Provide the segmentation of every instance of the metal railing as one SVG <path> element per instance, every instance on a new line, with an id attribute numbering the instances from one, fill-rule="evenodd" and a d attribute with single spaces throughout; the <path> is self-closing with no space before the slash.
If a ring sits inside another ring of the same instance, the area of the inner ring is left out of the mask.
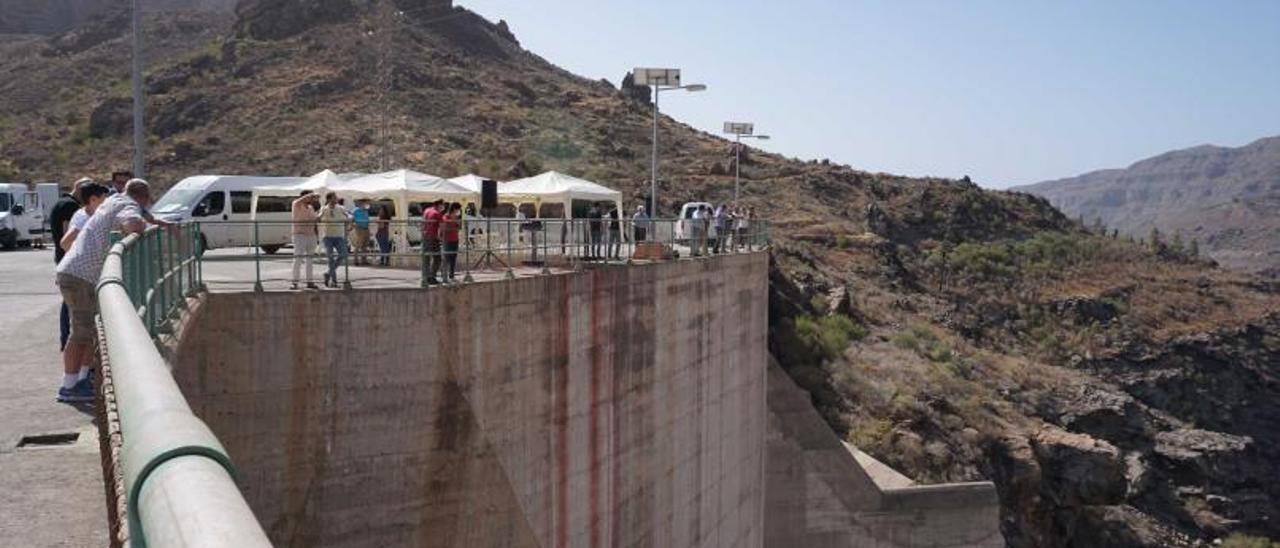
<path id="1" fill-rule="evenodd" d="M 119 465 L 125 490 L 129 542 L 132 547 L 207 546 L 269 547 L 271 543 L 234 482 L 235 470 L 226 451 L 211 430 L 192 412 L 153 339 L 199 285 L 199 228 L 193 225 L 130 235 L 115 243 L 108 254 L 97 286 L 104 351 L 111 366 L 111 380 L 122 442 Z"/>
<path id="2" fill-rule="evenodd" d="M 252 282 L 255 290 L 263 291 L 265 282 L 293 282 L 293 262 L 302 270 L 307 262 L 322 272 L 315 278 L 324 279 L 331 261 L 334 267 L 334 284 L 349 288 L 361 281 L 393 281 L 425 287 L 436 281 L 447 283 L 449 265 L 454 265 L 453 283 L 466 283 L 482 272 L 514 276 L 517 271 L 527 274 L 546 274 L 553 268 L 574 268 L 586 264 L 618 264 L 758 251 L 769 247 L 770 225 L 764 220 L 728 224 L 721 229 L 709 221 L 663 219 L 639 222 L 631 220 L 498 219 L 460 220 L 438 235 L 438 242 L 424 239 L 422 220 L 378 220 L 374 219 L 367 229 L 359 230 L 351 223 L 319 223 L 300 228 L 307 240 L 295 239 L 293 222 L 285 221 L 234 221 L 201 223 L 202 230 L 213 251 L 203 256 L 204 267 L 224 276 L 206 276 L 208 285 Z M 456 242 L 451 244 L 444 234 L 456 228 Z M 326 231 L 337 238 L 331 243 L 325 243 Z M 303 241 L 309 244 L 301 251 L 296 244 Z M 251 262 L 252 274 L 243 268 Z M 240 270 L 228 264 L 241 263 Z"/>

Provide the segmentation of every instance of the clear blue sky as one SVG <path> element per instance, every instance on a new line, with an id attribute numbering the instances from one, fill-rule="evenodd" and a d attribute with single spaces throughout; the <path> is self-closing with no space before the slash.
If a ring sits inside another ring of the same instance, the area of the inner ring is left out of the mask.
<path id="1" fill-rule="evenodd" d="M 685 82 L 709 84 L 709 92 L 689 95 L 663 94 L 663 111 L 702 129 L 718 133 L 724 120 L 755 121 L 758 132 L 775 136 L 763 148 L 801 158 L 827 158 L 863 169 L 913 175 L 970 176 L 987 187 L 1004 187 L 1128 164 L 1163 151 L 1208 143 L 1234 147 L 1280 132 L 1280 0 L 1131 1 L 855 0 L 554 0 L 457 0 L 492 20 L 505 19 L 526 48 L 579 75 L 617 82 L 633 66 L 682 67 Z"/>

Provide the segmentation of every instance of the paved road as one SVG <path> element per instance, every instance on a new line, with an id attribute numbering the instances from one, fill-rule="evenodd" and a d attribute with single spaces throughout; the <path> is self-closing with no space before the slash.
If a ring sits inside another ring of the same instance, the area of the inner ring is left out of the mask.
<path id="1" fill-rule="evenodd" d="M 75 547 L 106 546 L 108 537 L 102 479 L 95 428 L 87 411 L 53 401 L 61 376 L 60 356 L 57 346 L 57 328 L 60 297 L 53 283 L 53 263 L 51 250 L 0 251 L 0 545 L 20 547 Z M 71 445 L 36 448 L 17 448 L 23 436 L 53 433 L 80 433 L 79 441 Z"/>

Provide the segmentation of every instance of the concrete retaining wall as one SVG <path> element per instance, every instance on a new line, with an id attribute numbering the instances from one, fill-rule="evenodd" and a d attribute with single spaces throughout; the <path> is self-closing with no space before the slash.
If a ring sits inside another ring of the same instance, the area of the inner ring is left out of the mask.
<path id="1" fill-rule="evenodd" d="M 852 449 L 841 442 L 811 405 L 808 394 L 799 388 L 776 363 L 768 365 L 768 407 L 769 411 L 765 545 L 772 547 L 803 546 L 809 548 L 921 548 L 966 547 L 999 548 L 1005 545 L 999 526 L 999 500 L 993 484 L 985 482 L 916 486 L 878 462 L 859 463 Z"/>
<path id="2" fill-rule="evenodd" d="M 197 414 L 213 428 L 237 463 L 246 497 L 277 546 L 389 546 L 761 546 L 764 542 L 764 487 L 767 255 L 752 254 L 640 266 L 601 268 L 578 273 L 430 290 L 377 290 L 211 295 L 192 314 L 173 351 L 174 373 Z"/>

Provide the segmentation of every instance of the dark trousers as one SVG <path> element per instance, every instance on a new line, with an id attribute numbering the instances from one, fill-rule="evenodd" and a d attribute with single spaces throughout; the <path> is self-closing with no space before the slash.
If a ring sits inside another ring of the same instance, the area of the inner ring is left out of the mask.
<path id="1" fill-rule="evenodd" d="M 440 270 L 442 262 L 441 257 L 441 241 L 437 238 L 428 238 L 424 240 L 424 248 L 427 255 L 427 270 L 428 280 L 433 282 L 437 280 L 437 275 Z"/>
<path id="2" fill-rule="evenodd" d="M 459 247 L 459 242 L 443 242 L 443 248 L 444 252 L 443 254 L 444 270 L 445 268 L 444 277 L 447 280 L 454 280 Z"/>
<path id="3" fill-rule="evenodd" d="M 647 231 L 645 227 L 640 227 L 638 226 L 634 228 L 634 237 L 636 242 L 641 242 L 647 240 Z"/>
<path id="4" fill-rule="evenodd" d="M 598 258 L 602 257 L 603 239 L 603 232 L 599 229 L 592 229 L 589 233 L 589 246 L 588 257 L 593 258 Z"/>
<path id="5" fill-rule="evenodd" d="M 620 258 L 621 246 L 621 239 L 622 241 L 620 230 L 609 229 L 609 238 L 606 245 L 608 254 L 610 258 Z"/>

